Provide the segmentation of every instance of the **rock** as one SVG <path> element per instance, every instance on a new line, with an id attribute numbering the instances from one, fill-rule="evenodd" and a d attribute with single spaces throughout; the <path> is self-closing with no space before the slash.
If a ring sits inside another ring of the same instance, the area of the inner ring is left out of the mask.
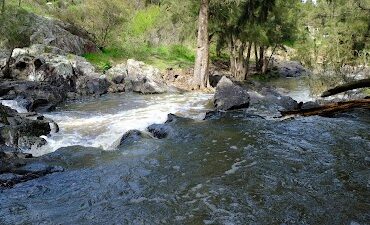
<path id="1" fill-rule="evenodd" d="M 49 46 L 53 46 L 63 50 L 64 52 L 80 55 L 87 53 L 99 51 L 93 40 L 92 42 L 87 32 L 82 29 L 67 23 L 54 19 L 44 17 L 29 13 L 29 25 L 27 28 L 30 31 L 26 32 L 31 34 L 29 38 L 30 40 L 30 44 L 41 44 Z"/>
<path id="2" fill-rule="evenodd" d="M 19 174 L 29 174 L 29 173 L 41 175 L 41 176 L 44 175 L 56 172 L 62 172 L 65 170 L 61 167 L 57 166 L 51 166 L 45 163 L 39 162 L 34 162 L 36 163 L 31 163 L 17 169 L 16 172 Z"/>
<path id="3" fill-rule="evenodd" d="M 147 129 L 147 131 L 151 133 L 155 138 L 161 139 L 165 138 L 172 132 L 172 128 L 167 124 L 151 124 Z"/>
<path id="4" fill-rule="evenodd" d="M 143 137 L 143 133 L 141 131 L 137 130 L 131 130 L 127 132 L 122 136 L 122 137 L 119 144 L 119 147 L 123 146 L 129 143 L 132 143 L 138 141 Z"/>
<path id="5" fill-rule="evenodd" d="M 127 75 L 125 78 L 126 90 L 130 90 L 141 93 L 146 94 L 150 94 L 163 93 L 167 92 L 168 88 L 161 76 L 159 69 L 139 61 L 136 61 L 130 58 L 127 62 Z"/>
<path id="6" fill-rule="evenodd" d="M 35 137 L 23 136 L 18 139 L 18 148 L 28 150 L 26 149 L 38 148 L 42 146 L 47 144 L 47 141 L 44 139 L 39 137 Z"/>
<path id="7" fill-rule="evenodd" d="M 120 75 L 112 78 L 113 83 L 117 84 L 121 84 L 124 83 L 124 79 L 125 80 L 123 75 Z"/>
<path id="8" fill-rule="evenodd" d="M 57 47 L 48 45 L 40 44 L 34 44 L 30 46 L 23 48 L 18 48 L 14 49 L 12 54 L 12 58 L 16 58 L 20 56 L 25 55 L 37 56 L 45 53 L 59 55 L 67 55 L 66 51 L 63 50 Z"/>
<path id="9" fill-rule="evenodd" d="M 9 108 L 0 104 L 0 122 L 2 125 L 0 128 L 0 138 L 3 143 L 9 146 L 16 148 L 29 149 L 33 146 L 40 146 L 46 143 L 38 137 L 50 134 L 51 130 L 50 126 L 48 121 L 42 118 L 37 119 L 33 119 L 19 115 L 16 111 Z"/>
<path id="10" fill-rule="evenodd" d="M 99 96 L 108 92 L 108 89 L 110 85 L 108 81 L 105 79 L 89 77 L 84 76 L 79 78 L 78 78 L 76 82 L 76 92 L 81 95 L 92 95 Z"/>
<path id="11" fill-rule="evenodd" d="M 58 87 L 43 83 L 32 81 L 2 81 L 0 84 L 0 95 L 3 99 L 12 100 L 16 99 L 17 101 L 21 100 L 26 107 L 28 111 L 48 111 L 54 108 L 58 104 L 66 99 L 66 93 L 63 87 Z"/>
<path id="12" fill-rule="evenodd" d="M 118 84 L 122 84 L 127 76 L 127 68 L 126 64 L 119 64 L 115 66 L 106 71 L 106 73 L 105 73 L 108 79 L 112 81 L 113 83 Z"/>
<path id="13" fill-rule="evenodd" d="M 125 92 L 126 88 L 125 90 L 125 84 L 119 84 L 111 83 L 108 90 L 109 93 L 118 93 Z"/>
<path id="14" fill-rule="evenodd" d="M 292 98 L 288 96 L 280 96 L 282 97 L 278 97 L 278 104 L 284 108 L 286 110 L 294 110 L 298 108 L 298 102 L 296 101 Z"/>
<path id="15" fill-rule="evenodd" d="M 210 75 L 209 78 L 209 80 L 211 87 L 217 87 L 217 85 L 222 78 L 224 76 L 220 75 Z"/>
<path id="16" fill-rule="evenodd" d="M 249 107 L 250 97 L 246 89 L 238 85 L 234 84 L 231 80 L 224 76 L 219 82 L 216 88 L 216 92 L 214 96 L 214 105 L 217 110 L 231 110 L 238 109 L 247 108 Z"/>
<path id="17" fill-rule="evenodd" d="M 273 63 L 273 68 L 272 70 L 280 75 L 280 76 L 285 77 L 295 77 L 304 76 L 308 74 L 310 72 L 305 68 L 304 68 L 300 62 L 296 61 L 277 61 Z"/>
<path id="18" fill-rule="evenodd" d="M 3 165 L 0 169 L 0 188 L 10 188 L 19 183 L 24 182 L 44 176 L 53 173 L 58 172 L 62 172 L 65 170 L 59 166 L 51 166 L 43 162 L 37 161 L 31 157 L 28 157 L 19 153 L 6 153 L 5 152 L 6 156 L 2 158 L 0 156 L 0 165 Z"/>

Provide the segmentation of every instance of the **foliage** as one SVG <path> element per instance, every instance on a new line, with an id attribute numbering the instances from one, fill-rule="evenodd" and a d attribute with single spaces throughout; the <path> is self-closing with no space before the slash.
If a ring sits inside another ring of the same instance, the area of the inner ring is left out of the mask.
<path id="1" fill-rule="evenodd" d="M 346 64 L 353 65 L 360 64 L 367 65 L 370 57 L 370 22 L 370 5 L 368 1 L 362 0 L 345 0 L 329 1 L 320 0 L 315 4 L 311 3 L 301 4 L 302 19 L 300 25 L 300 40 L 295 44 L 298 51 L 298 57 L 309 66 L 319 68 L 325 70 L 337 70 Z M 367 7 L 368 9 L 362 8 Z"/>
<path id="2" fill-rule="evenodd" d="M 7 48 L 11 50 L 18 47 L 24 47 L 30 44 L 28 39 L 29 35 L 28 33 L 29 29 L 27 29 L 28 25 L 28 21 L 27 12 L 21 9 L 10 7 L 8 7 L 6 11 L 0 15 L 0 45 Z"/>

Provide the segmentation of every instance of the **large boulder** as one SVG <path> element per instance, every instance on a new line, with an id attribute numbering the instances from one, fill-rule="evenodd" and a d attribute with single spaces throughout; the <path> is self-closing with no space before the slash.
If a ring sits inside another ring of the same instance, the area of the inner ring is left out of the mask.
<path id="1" fill-rule="evenodd" d="M 229 110 L 240 109 L 249 107 L 250 97 L 246 89 L 232 82 L 231 80 L 224 76 L 221 79 L 218 83 L 216 88 L 216 92 L 214 96 L 214 105 L 217 110 L 225 110 L 223 111 Z"/>
<path id="2" fill-rule="evenodd" d="M 29 14 L 29 25 L 27 29 L 29 29 L 30 37 L 30 44 L 41 44 L 56 47 L 65 51 L 65 52 L 80 55 L 91 52 L 95 52 L 99 50 L 96 45 L 89 36 L 87 32 L 82 29 L 65 22 L 58 20 L 44 17 L 33 14 Z"/>
<path id="3" fill-rule="evenodd" d="M 159 70 L 153 66 L 147 65 L 145 63 L 131 59 L 127 60 L 127 75 L 125 78 L 126 89 L 131 90 L 135 92 L 146 94 L 150 94 L 163 93 L 167 92 L 168 88 L 163 79 Z"/>

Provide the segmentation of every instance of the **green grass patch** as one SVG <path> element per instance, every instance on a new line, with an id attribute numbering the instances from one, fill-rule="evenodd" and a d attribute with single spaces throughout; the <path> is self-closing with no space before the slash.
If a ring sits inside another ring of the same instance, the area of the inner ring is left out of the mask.
<path id="1" fill-rule="evenodd" d="M 96 66 L 100 71 L 104 71 L 108 69 L 113 65 L 121 63 L 124 63 L 127 59 L 131 58 L 142 61 L 153 66 L 157 67 L 162 70 L 169 68 L 184 68 L 191 67 L 194 63 L 195 55 L 193 50 L 185 46 L 179 45 L 173 45 L 169 46 L 161 46 L 157 47 L 143 46 L 136 47 L 116 48 L 108 48 L 101 52 L 97 53 L 93 53 L 85 54 L 84 57 L 90 62 Z"/>

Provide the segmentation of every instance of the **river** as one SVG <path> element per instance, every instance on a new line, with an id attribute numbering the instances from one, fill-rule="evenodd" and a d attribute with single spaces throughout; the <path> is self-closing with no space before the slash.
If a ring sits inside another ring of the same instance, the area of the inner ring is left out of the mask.
<path id="1" fill-rule="evenodd" d="M 194 93 L 179 95 L 110 95 L 99 99 L 66 103 L 55 112 L 46 114 L 60 125 L 61 132 L 48 137 L 49 144 L 41 149 L 33 149 L 32 153 L 66 168 L 65 172 L 52 174 L 38 179 L 19 184 L 13 188 L 0 191 L 0 224 L 176 224 L 367 224 L 370 219 L 370 118 L 368 111 L 360 111 L 331 118 L 315 117 L 288 119 L 261 118 L 250 113 L 257 114 L 253 104 L 249 110 L 226 113 L 221 118 L 202 120 L 209 107 L 210 95 Z M 144 130 L 151 123 L 164 123 L 168 113 L 175 113 L 192 119 L 180 119 L 170 124 L 171 135 L 164 139 L 143 138 L 117 149 L 117 142 L 125 131 L 132 129 Z M 312 98 L 298 81 L 297 85 L 290 85 L 285 92 L 298 100 Z M 61 146 L 70 146 L 57 151 Z"/>

